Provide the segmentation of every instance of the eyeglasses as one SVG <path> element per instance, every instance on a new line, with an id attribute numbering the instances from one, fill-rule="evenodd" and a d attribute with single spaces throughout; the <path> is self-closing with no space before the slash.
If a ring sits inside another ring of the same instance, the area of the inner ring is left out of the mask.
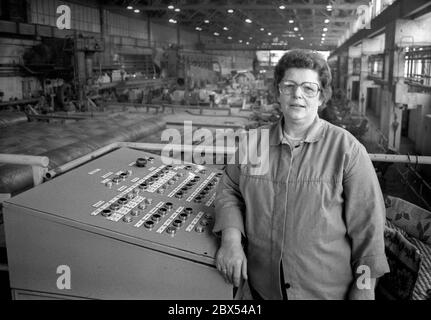
<path id="1" fill-rule="evenodd" d="M 279 89 L 280 93 L 286 95 L 292 95 L 298 86 L 300 87 L 302 91 L 305 96 L 311 98 L 316 97 L 319 92 L 321 90 L 320 86 L 316 83 L 310 82 L 304 82 L 300 84 L 295 83 L 297 82 L 291 81 L 285 81 L 281 83 L 280 82 Z"/>

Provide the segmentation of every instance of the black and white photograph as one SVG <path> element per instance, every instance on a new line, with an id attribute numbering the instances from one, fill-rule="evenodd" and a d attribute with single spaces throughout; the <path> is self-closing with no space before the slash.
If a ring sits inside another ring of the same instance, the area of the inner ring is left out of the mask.
<path id="1" fill-rule="evenodd" d="M 290 300 L 353 300 L 398 301 L 431 300 L 431 1 L 418 0 L 0 0 L 0 300 L 14 304 L 14 300 L 138 300 L 155 309 L 160 317 L 268 317 L 271 312 L 281 312 Z"/>

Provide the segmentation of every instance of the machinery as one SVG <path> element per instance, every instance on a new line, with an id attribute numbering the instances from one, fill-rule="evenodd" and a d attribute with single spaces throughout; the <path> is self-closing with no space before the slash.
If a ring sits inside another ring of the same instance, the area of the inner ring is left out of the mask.
<path id="1" fill-rule="evenodd" d="M 14 299 L 48 298 L 62 299 L 233 299 L 233 287 L 226 283 L 215 267 L 214 258 L 218 247 L 217 240 L 212 231 L 214 220 L 213 202 L 215 198 L 215 188 L 223 172 L 192 164 L 167 164 L 166 159 L 152 154 L 126 148 L 121 148 L 4 202 L 4 217 L 11 289 Z M 59 285 L 63 276 L 60 270 L 69 269 L 69 288 Z"/>

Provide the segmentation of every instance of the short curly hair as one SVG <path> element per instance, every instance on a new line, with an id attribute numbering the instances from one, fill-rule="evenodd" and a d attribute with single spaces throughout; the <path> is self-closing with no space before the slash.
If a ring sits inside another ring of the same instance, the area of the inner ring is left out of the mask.
<path id="1" fill-rule="evenodd" d="M 325 104 L 332 96 L 332 90 L 331 86 L 332 78 L 330 68 L 326 60 L 322 55 L 315 51 L 304 49 L 294 49 L 286 52 L 281 58 L 277 64 L 274 71 L 274 83 L 276 94 L 279 95 L 279 84 L 282 80 L 285 74 L 285 71 L 291 68 L 304 68 L 313 70 L 317 72 L 321 83 L 322 93 L 323 99 Z"/>

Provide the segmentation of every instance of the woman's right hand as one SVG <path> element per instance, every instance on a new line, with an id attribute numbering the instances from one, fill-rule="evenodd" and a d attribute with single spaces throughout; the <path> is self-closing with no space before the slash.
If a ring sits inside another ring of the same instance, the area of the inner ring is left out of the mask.
<path id="1" fill-rule="evenodd" d="M 236 228 L 227 228 L 222 231 L 222 238 L 221 245 L 216 256 L 216 264 L 217 268 L 221 273 L 227 282 L 232 284 L 236 287 L 240 287 L 241 277 L 245 280 L 247 280 L 247 261 L 241 242 L 241 232 Z"/>

